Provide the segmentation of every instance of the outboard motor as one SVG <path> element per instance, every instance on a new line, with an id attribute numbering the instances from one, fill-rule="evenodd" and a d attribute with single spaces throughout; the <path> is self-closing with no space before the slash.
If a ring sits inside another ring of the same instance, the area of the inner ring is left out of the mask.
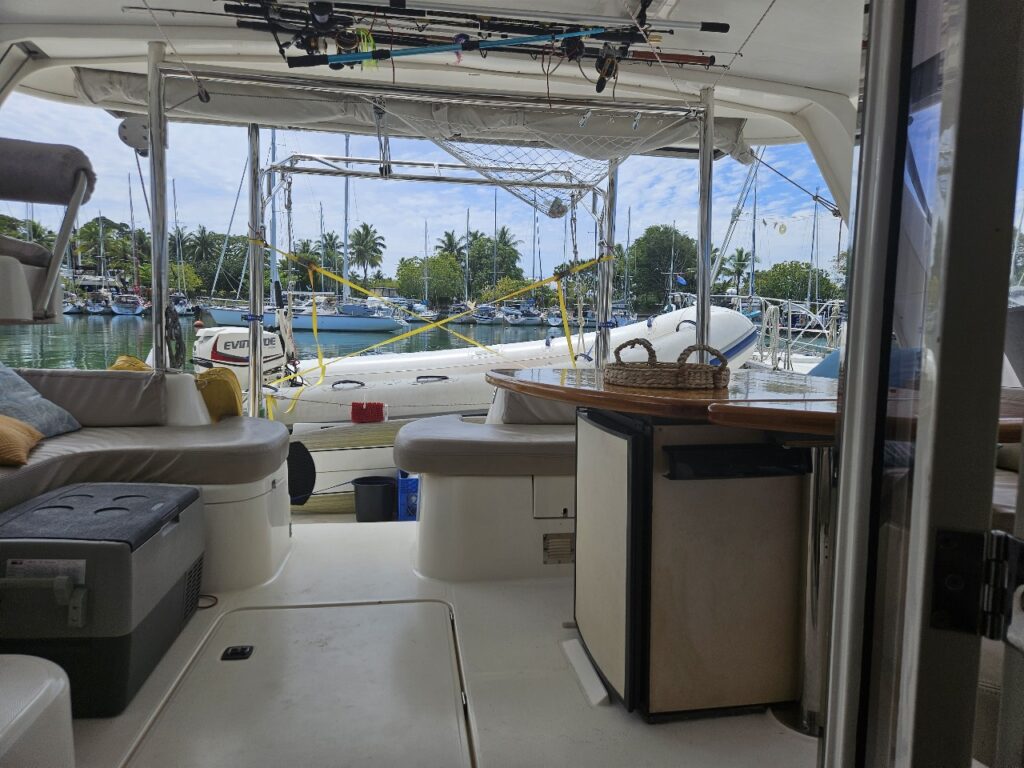
<path id="1" fill-rule="evenodd" d="M 226 368 L 234 372 L 243 390 L 248 388 L 249 346 L 249 332 L 247 328 L 227 327 L 198 329 L 193 349 L 193 363 L 197 370 L 218 367 Z M 268 331 L 263 331 L 263 367 L 264 383 L 270 383 L 285 376 L 286 357 L 283 343 L 279 335 Z"/>

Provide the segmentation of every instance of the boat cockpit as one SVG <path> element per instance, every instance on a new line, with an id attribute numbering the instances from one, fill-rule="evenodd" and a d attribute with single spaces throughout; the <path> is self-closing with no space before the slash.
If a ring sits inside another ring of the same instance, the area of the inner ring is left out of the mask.
<path id="1" fill-rule="evenodd" d="M 75 322 L 74 313 L 150 314 L 149 359 L 121 356 L 110 370 L 9 366 L 0 358 L 0 766 L 15 768 L 366 766 L 787 766 L 1010 766 L 1024 763 L 1024 514 L 1018 492 L 1024 401 L 1024 330 L 1010 283 L 1024 279 L 1021 178 L 1024 6 L 1017 0 L 875 0 L 866 7 L 839 0 L 564 0 L 548 5 L 516 0 L 497 9 L 462 0 L 381 2 L 8 0 L 0 5 L 0 103 L 25 96 L 106 111 L 149 178 L 150 305 L 136 292 L 81 302 L 61 274 L 79 214 L 104 180 L 100 161 L 80 150 L 74 124 L 0 138 L 0 200 L 61 209 L 52 244 L 0 234 L 0 330 Z M 571 221 L 574 257 L 553 274 L 499 291 L 497 231 L 487 301 L 470 298 L 470 225 L 450 310 L 432 301 L 423 267 L 423 305 L 394 301 L 348 271 L 306 253 L 278 244 L 275 201 L 302 175 L 506 191 L 535 215 Z M 727 219 L 715 179 L 725 157 L 785 178 L 851 230 L 845 298 L 774 302 L 751 292 L 712 293 L 726 256 L 713 247 Z M 218 328 L 198 328 L 190 359 L 181 320 L 199 311 L 171 282 L 168 163 L 179 124 L 245 126 L 249 302 L 206 307 Z M 622 213 L 619 166 L 635 154 L 699 167 L 693 285 L 668 272 L 668 307 L 646 318 L 614 295 Z M 271 129 L 375 137 L 379 157 L 297 154 L 265 160 Z M 337 360 L 299 360 L 293 331 L 380 333 Z M 805 142 L 827 189 L 810 192 L 792 169 L 767 166 L 759 147 Z M 388 343 L 432 331 L 450 335 L 457 348 L 386 354 Z M 426 138 L 453 160 L 391 159 L 390 141 Z M 464 324 L 506 325 L 541 333 L 531 341 L 493 345 Z M 276 271 L 282 262 L 308 278 L 310 306 L 298 307 Z M 577 252 L 577 216 L 595 225 L 595 258 Z M 549 288 L 553 304 L 542 315 L 531 296 Z"/>

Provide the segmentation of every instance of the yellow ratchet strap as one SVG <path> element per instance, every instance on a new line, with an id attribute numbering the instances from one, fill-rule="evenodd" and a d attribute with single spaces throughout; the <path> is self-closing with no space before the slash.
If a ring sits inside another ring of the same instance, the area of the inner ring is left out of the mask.
<path id="1" fill-rule="evenodd" d="M 570 329 L 565 296 L 563 285 L 563 281 L 560 277 L 557 282 L 557 292 L 562 321 L 564 335 L 567 342 L 568 352 L 571 364 L 574 369 L 577 367 Z"/>

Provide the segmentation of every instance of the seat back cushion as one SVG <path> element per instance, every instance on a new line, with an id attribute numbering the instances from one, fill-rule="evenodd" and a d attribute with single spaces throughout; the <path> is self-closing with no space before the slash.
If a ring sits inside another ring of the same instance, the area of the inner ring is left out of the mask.
<path id="1" fill-rule="evenodd" d="M 43 437 L 42 433 L 29 424 L 7 416 L 0 415 L 0 466 L 20 466 L 27 463 L 29 453 Z"/>
<path id="2" fill-rule="evenodd" d="M 500 388 L 496 392 L 494 401 L 488 413 L 487 423 L 506 424 L 539 425 L 549 424 L 564 425 L 576 423 L 576 409 L 574 405 L 523 394 Z"/>
<path id="3" fill-rule="evenodd" d="M 17 374 L 44 397 L 66 410 L 84 427 L 145 426 L 161 426 L 167 424 L 167 400 L 164 374 L 152 371 L 116 371 L 52 369 L 18 369 Z"/>
<path id="4" fill-rule="evenodd" d="M 39 431 L 45 437 L 51 437 L 80 429 L 81 425 L 67 410 L 45 398 L 28 382 L 12 369 L 0 362 L 0 414 L 27 423 Z"/>

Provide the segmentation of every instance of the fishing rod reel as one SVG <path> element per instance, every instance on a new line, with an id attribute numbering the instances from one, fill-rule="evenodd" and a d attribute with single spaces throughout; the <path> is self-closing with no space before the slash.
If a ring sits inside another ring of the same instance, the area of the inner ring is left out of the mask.
<path id="1" fill-rule="evenodd" d="M 610 43 L 605 42 L 595 62 L 595 68 L 598 73 L 598 78 L 596 84 L 596 92 L 600 94 L 604 91 L 608 81 L 616 78 L 618 74 L 619 62 L 616 54 Z"/>

